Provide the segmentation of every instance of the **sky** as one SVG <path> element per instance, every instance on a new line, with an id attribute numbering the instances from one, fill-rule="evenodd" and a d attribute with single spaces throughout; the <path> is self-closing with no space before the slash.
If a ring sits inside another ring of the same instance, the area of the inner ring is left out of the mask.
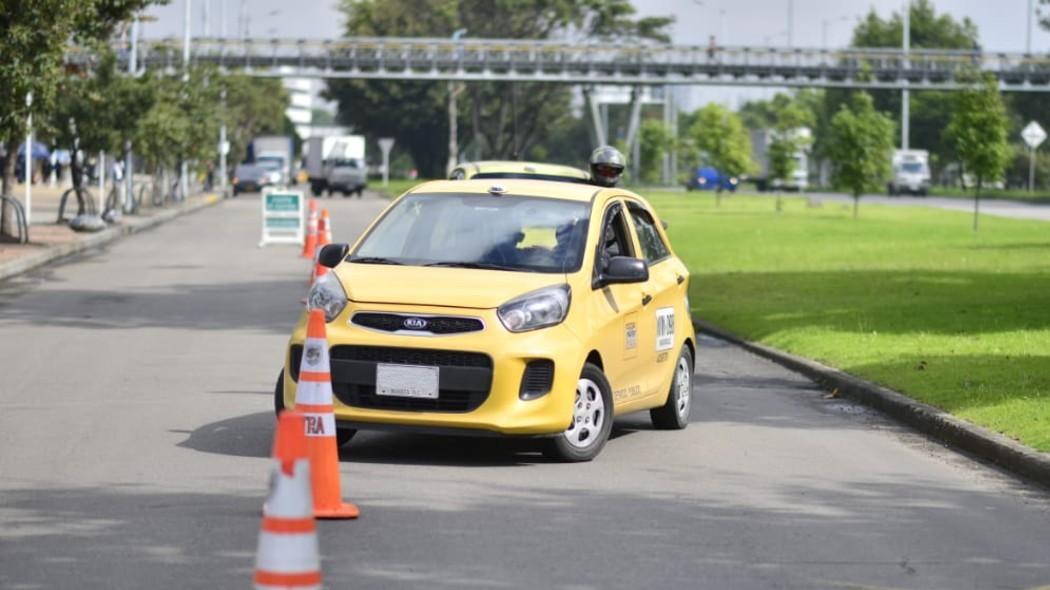
<path id="1" fill-rule="evenodd" d="M 633 0 L 640 15 L 653 16 L 673 15 L 677 19 L 672 30 L 673 43 L 706 45 L 710 34 L 720 38 L 721 45 L 787 45 L 788 9 L 792 7 L 793 41 L 796 46 L 820 47 L 826 30 L 828 47 L 841 47 L 849 43 L 855 18 L 865 15 L 872 8 L 883 17 L 902 9 L 904 0 Z M 182 37 L 185 3 L 192 1 L 192 33 L 199 36 L 204 30 L 203 17 L 207 11 L 210 36 L 219 36 L 221 30 L 220 15 L 225 15 L 225 34 L 232 37 L 237 35 L 241 5 L 250 13 L 250 31 L 253 36 L 328 38 L 341 36 L 343 29 L 343 18 L 336 0 L 172 0 L 168 5 L 150 8 L 148 14 L 157 19 L 142 26 L 146 37 Z M 981 46 L 987 51 L 1025 51 L 1028 4 L 1038 5 L 1038 0 L 932 0 L 938 12 L 945 12 L 958 19 L 969 17 L 978 25 Z M 743 100 L 768 96 L 774 90 L 727 88 L 692 87 L 687 107 L 717 100 L 735 107 Z M 1050 53 L 1050 33 L 1039 29 L 1033 17 L 1032 48 L 1034 52 Z"/>

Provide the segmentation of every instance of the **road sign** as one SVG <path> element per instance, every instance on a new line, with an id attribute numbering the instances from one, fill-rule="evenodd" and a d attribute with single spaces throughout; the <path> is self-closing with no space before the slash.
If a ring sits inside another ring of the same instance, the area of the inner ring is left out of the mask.
<path id="1" fill-rule="evenodd" d="M 389 154 L 395 142 L 395 138 L 379 138 L 378 143 L 382 152 L 383 166 L 382 170 L 383 180 L 383 186 L 388 186 L 389 174 Z"/>
<path id="2" fill-rule="evenodd" d="M 1033 149 L 1037 148 L 1047 137 L 1047 133 L 1036 121 L 1032 121 L 1022 130 L 1021 135 L 1028 146 Z"/>
<path id="3" fill-rule="evenodd" d="M 262 206 L 262 236 L 259 245 L 261 247 L 267 244 L 276 243 L 303 244 L 304 238 L 305 201 L 302 192 L 269 189 L 264 193 L 261 200 Z"/>

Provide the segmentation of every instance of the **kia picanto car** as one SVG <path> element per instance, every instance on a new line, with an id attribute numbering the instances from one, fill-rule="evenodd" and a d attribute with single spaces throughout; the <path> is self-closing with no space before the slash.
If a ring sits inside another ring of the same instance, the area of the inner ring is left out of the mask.
<path id="1" fill-rule="evenodd" d="M 354 245 L 332 244 L 321 250 L 319 261 L 332 269 L 311 287 L 306 307 L 325 310 L 337 424 L 343 444 L 360 428 L 540 437 L 547 455 L 567 462 L 595 458 L 609 437 L 613 417 L 647 409 L 657 429 L 682 429 L 688 425 L 696 347 L 687 298 L 688 270 L 673 252 L 659 220 L 645 199 L 624 189 L 549 181 L 487 180 L 434 181 L 417 186 L 393 202 Z M 294 405 L 307 314 L 303 313 L 291 337 L 274 399 L 277 410 Z"/>

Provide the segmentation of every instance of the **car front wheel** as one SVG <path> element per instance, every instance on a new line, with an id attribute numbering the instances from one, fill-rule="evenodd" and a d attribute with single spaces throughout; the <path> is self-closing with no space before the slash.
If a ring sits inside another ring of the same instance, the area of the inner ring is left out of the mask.
<path id="1" fill-rule="evenodd" d="M 577 384 L 573 407 L 572 422 L 564 432 L 545 442 L 544 455 L 553 459 L 566 462 L 579 462 L 590 461 L 599 454 L 610 435 L 613 421 L 613 406 L 610 386 L 601 369 L 590 363 L 586 363 Z"/>

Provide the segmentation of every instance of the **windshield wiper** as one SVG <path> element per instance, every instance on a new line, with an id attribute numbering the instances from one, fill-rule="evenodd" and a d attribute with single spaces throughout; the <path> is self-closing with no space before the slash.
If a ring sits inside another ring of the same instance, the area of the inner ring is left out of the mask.
<path id="1" fill-rule="evenodd" d="M 376 257 L 355 257 L 350 259 L 351 263 L 379 264 L 396 265 L 403 265 L 403 263 L 392 259 L 381 257 Z"/>
<path id="2" fill-rule="evenodd" d="M 478 262 L 443 261 L 431 263 L 423 265 L 429 267 L 447 267 L 458 268 L 481 269 L 492 270 L 515 271 L 522 271 L 523 269 L 516 267 L 494 264 Z"/>

